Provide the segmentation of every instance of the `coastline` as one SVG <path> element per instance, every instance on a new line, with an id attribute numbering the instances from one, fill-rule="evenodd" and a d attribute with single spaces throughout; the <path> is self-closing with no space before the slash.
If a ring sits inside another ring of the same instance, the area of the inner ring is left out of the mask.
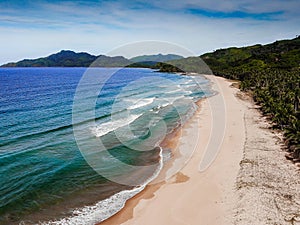
<path id="1" fill-rule="evenodd" d="M 219 153 L 212 164 L 205 171 L 199 172 L 199 164 L 202 159 L 210 137 L 212 122 L 212 114 L 208 98 L 201 101 L 201 108 L 182 128 L 180 135 L 174 137 L 178 142 L 177 148 L 183 148 L 187 142 L 197 141 L 196 149 L 188 163 L 177 173 L 169 179 L 155 184 L 149 185 L 141 192 L 127 201 L 124 208 L 116 214 L 99 224 L 104 225 L 110 225 L 123 224 L 128 225 L 149 224 L 184 224 L 195 225 L 208 224 L 212 225 L 227 224 L 300 224 L 300 174 L 296 166 L 285 159 L 282 147 L 282 139 L 280 133 L 269 129 L 269 122 L 264 119 L 253 102 L 248 96 L 237 89 L 233 82 L 220 77 L 209 75 L 205 77 L 212 81 L 214 90 L 218 90 L 224 97 L 226 108 L 226 123 L 223 141 Z M 197 128 L 200 132 L 199 139 L 194 139 L 192 134 Z"/>
<path id="2" fill-rule="evenodd" d="M 286 152 L 284 142 L 283 133 L 279 131 L 271 129 L 271 124 L 261 113 L 250 97 L 245 94 L 240 92 L 237 97 L 242 104 L 246 105 L 247 109 L 245 112 L 244 121 L 246 129 L 246 139 L 244 145 L 243 157 L 240 163 L 240 170 L 236 182 L 236 194 L 238 197 L 234 211 L 235 224 L 252 224 L 271 225 L 275 224 L 288 225 L 300 225 L 300 170 L 297 165 L 286 159 Z"/>
<path id="3" fill-rule="evenodd" d="M 181 183 L 186 181 L 190 178 L 180 172 L 174 165 L 175 161 L 183 157 L 179 151 L 180 139 L 185 131 L 187 129 L 191 128 L 195 121 L 195 115 L 200 114 L 202 104 L 206 97 L 197 101 L 196 104 L 198 107 L 194 115 L 189 118 L 184 125 L 176 128 L 173 132 L 169 133 L 160 145 L 164 152 L 172 155 L 172 158 L 165 161 L 163 167 L 157 177 L 140 192 L 131 198 L 127 200 L 123 208 L 118 212 L 109 218 L 97 224 L 99 225 L 122 224 L 128 220 L 133 219 L 133 214 L 134 208 L 138 205 L 140 201 L 153 198 L 155 196 L 155 192 L 163 185 L 166 184 L 166 179 L 167 173 L 171 171 L 174 173 L 171 169 L 173 167 L 179 171 L 169 177 L 168 182 L 177 183 Z M 197 126 L 194 126 L 194 129 L 190 131 L 197 133 L 196 132 Z"/>
<path id="4" fill-rule="evenodd" d="M 235 120 L 243 119 L 243 115 L 239 110 L 244 110 L 244 106 L 238 104 L 235 100 L 232 91 L 236 92 L 238 90 L 229 88 L 230 82 L 226 81 L 225 79 L 213 76 L 206 76 L 206 78 L 212 81 L 213 89 L 222 93 L 226 98 L 226 109 L 231 112 L 225 112 L 230 115 L 231 120 L 226 121 L 226 128 L 225 135 L 221 150 L 212 164 L 208 169 L 202 172 L 199 171 L 199 166 L 210 140 L 212 125 L 211 100 L 220 96 L 216 95 L 202 100 L 200 109 L 195 114 L 182 128 L 182 134 L 179 135 L 177 148 L 174 152 L 180 152 L 180 148 L 186 148 L 189 143 L 195 143 L 193 154 L 189 161 L 172 177 L 162 182 L 147 186 L 142 192 L 126 202 L 125 207 L 119 212 L 110 218 L 100 223 L 101 225 L 124 224 L 225 224 L 226 216 L 231 208 L 233 198 L 229 197 L 234 195 L 234 185 L 239 169 L 239 163 L 242 157 L 242 152 L 244 132 L 239 132 L 244 129 L 244 124 L 239 124 L 239 129 L 236 129 Z M 233 136 L 236 140 L 235 147 L 236 148 L 232 149 L 230 140 Z"/>

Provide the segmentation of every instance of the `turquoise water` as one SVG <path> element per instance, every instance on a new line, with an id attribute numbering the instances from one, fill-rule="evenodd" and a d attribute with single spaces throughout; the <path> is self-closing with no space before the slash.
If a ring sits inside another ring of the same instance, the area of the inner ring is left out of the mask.
<path id="1" fill-rule="evenodd" d="M 121 207 L 124 201 L 140 190 L 139 186 L 159 170 L 162 150 L 159 145 L 165 134 L 171 132 L 187 120 L 196 109 L 194 102 L 210 93 L 208 81 L 201 77 L 182 76 L 175 74 L 159 73 L 149 69 L 106 69 L 102 68 L 92 69 L 93 74 L 87 81 L 82 78 L 87 68 L 2 68 L 0 72 L 0 175 L 0 224 L 17 224 L 21 221 L 32 224 L 42 221 L 56 220 L 74 217 L 73 209 L 91 206 L 76 214 L 98 210 L 101 215 L 93 221 L 98 221 L 108 217 Z M 122 164 L 142 167 L 153 165 L 152 170 L 139 174 L 120 167 Z M 104 200 L 116 194 L 113 202 L 108 203 Z M 82 216 L 80 224 L 90 224 Z M 141 183 L 130 183 L 129 177 Z M 103 146 L 97 145 L 100 139 Z M 76 107 L 73 106 L 76 99 Z M 71 224 L 64 220 L 66 224 Z"/>

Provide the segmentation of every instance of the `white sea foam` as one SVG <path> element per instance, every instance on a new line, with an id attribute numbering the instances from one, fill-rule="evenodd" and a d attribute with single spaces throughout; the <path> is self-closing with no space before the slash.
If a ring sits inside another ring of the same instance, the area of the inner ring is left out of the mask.
<path id="1" fill-rule="evenodd" d="M 141 116 L 143 114 L 139 114 L 135 115 L 133 114 L 121 119 L 115 120 L 110 121 L 102 124 L 96 127 L 92 128 L 91 127 L 91 131 L 96 137 L 100 137 L 110 132 L 127 125 L 131 123 Z"/>
<path id="2" fill-rule="evenodd" d="M 167 92 L 166 93 L 166 94 L 179 92 L 180 91 L 182 91 L 182 89 L 177 89 Z"/>
<path id="3" fill-rule="evenodd" d="M 184 95 L 180 95 L 180 96 L 173 97 L 163 98 L 164 101 L 168 102 L 168 104 L 172 104 L 177 100 L 185 98 L 185 96 Z"/>
<path id="4" fill-rule="evenodd" d="M 139 100 L 132 101 L 132 102 L 135 103 L 127 108 L 131 110 L 133 109 L 140 108 L 142 107 L 150 104 L 153 103 L 153 102 L 155 98 L 155 97 L 151 98 L 147 98 Z"/>
<path id="5" fill-rule="evenodd" d="M 85 225 L 93 225 L 102 221 L 110 217 L 119 211 L 124 207 L 126 201 L 144 189 L 145 186 L 141 186 L 136 188 L 132 190 L 125 190 L 118 193 L 104 200 L 99 202 L 92 206 L 86 206 L 80 209 L 76 209 L 72 212 L 73 216 L 68 217 L 55 221 L 43 222 L 42 225 L 76 225 L 80 224 Z"/>
<path id="6" fill-rule="evenodd" d="M 170 98 L 166 98 L 162 99 L 165 101 L 161 101 L 163 102 L 159 104 L 155 109 L 158 110 L 166 107 L 173 104 L 176 100 L 184 98 L 191 98 L 189 97 L 182 96 L 178 96 L 176 97 Z M 157 113 L 160 111 L 155 111 L 155 113 Z M 149 111 L 153 111 L 155 110 L 151 110 Z"/>
<path id="7" fill-rule="evenodd" d="M 194 80 L 186 80 L 188 81 L 184 82 L 184 84 L 188 84 L 192 82 Z"/>
<path id="8" fill-rule="evenodd" d="M 76 225 L 80 224 L 85 225 L 93 225 L 100 222 L 105 220 L 115 214 L 122 209 L 125 205 L 126 201 L 134 196 L 143 190 L 148 183 L 150 183 L 153 179 L 157 177 L 162 168 L 163 164 L 163 159 L 162 150 L 160 147 L 160 159 L 159 166 L 151 177 L 146 181 L 144 185 L 135 188 L 131 190 L 125 190 L 118 193 L 106 199 L 99 202 L 92 206 L 85 206 L 85 207 L 73 210 L 72 214 L 73 215 L 56 221 L 51 221 L 40 223 L 43 225 Z"/>
<path id="9" fill-rule="evenodd" d="M 163 161 L 162 150 L 160 152 L 160 163 L 158 168 L 154 174 L 146 181 L 144 185 L 134 188 L 131 190 L 125 190 L 118 193 L 114 195 L 91 206 L 86 206 L 82 208 L 76 209 L 72 212 L 72 216 L 67 217 L 56 221 L 52 221 L 41 223 L 44 225 L 48 225 L 52 224 L 57 225 L 75 225 L 79 224 L 86 225 L 93 225 L 96 223 L 103 221 L 108 218 L 115 214 L 123 208 L 127 200 L 131 198 L 143 190 L 147 184 L 151 182 L 159 173 L 163 165 Z M 137 115 L 131 115 L 126 118 L 107 122 L 100 125 L 93 129 L 92 132 L 98 137 L 102 136 L 112 131 L 131 123 L 141 116 L 142 114 Z M 156 98 L 146 98 L 141 100 L 133 99 L 126 99 L 122 100 L 130 103 L 128 109 L 136 109 L 151 104 Z M 192 99 L 191 97 L 187 97 L 183 95 L 181 96 L 171 97 L 160 99 L 161 101 L 156 108 L 158 110 L 173 104 L 176 100 L 184 98 L 185 99 Z M 185 120 L 186 120 L 193 114 L 195 109 L 193 107 L 187 114 Z M 171 93 L 178 92 L 183 89 L 178 85 L 177 86 L 179 89 L 172 90 L 165 93 Z M 193 93 L 190 91 L 184 91 L 183 94 L 188 94 Z M 187 81 L 185 84 L 191 83 L 191 81 Z M 165 155 L 166 158 L 170 157 L 170 155 Z"/>
<path id="10" fill-rule="evenodd" d="M 171 103 L 165 103 L 160 105 L 159 104 L 158 109 L 163 108 L 167 106 L 173 104 Z"/>

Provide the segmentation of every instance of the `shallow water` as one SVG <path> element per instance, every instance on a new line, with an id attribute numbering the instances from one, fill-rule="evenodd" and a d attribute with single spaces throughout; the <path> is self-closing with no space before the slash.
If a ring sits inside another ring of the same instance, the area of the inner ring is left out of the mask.
<path id="1" fill-rule="evenodd" d="M 87 68 L 1 68 L 0 73 L 0 175 L 0 224 L 13 224 L 22 221 L 31 224 L 41 221 L 58 220 L 66 224 L 92 224 L 108 217 L 121 208 L 126 200 L 143 189 L 143 185 L 161 168 L 161 150 L 159 144 L 167 134 L 186 121 L 196 109 L 194 102 L 210 93 L 208 81 L 201 77 L 182 76 L 175 74 L 159 73 L 149 69 L 121 69 L 112 74 L 112 69 L 98 68 L 92 69 L 93 75 L 86 83 L 82 81 Z M 75 93 L 79 96 L 77 103 L 77 108 L 73 106 Z M 90 109 L 90 103 L 94 101 L 94 108 Z M 137 172 L 136 167 L 144 169 Z M 99 139 L 103 145 L 99 147 Z M 81 80 L 81 87 L 77 87 Z"/>

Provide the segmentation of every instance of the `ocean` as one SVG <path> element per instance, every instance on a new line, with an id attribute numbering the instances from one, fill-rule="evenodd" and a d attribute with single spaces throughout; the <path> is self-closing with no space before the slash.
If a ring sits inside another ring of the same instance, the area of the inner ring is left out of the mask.
<path id="1" fill-rule="evenodd" d="M 196 101 L 212 94 L 209 81 L 201 76 L 184 76 L 179 74 L 161 73 L 151 69 L 132 68 L 0 68 L 0 175 L 0 224 L 93 224 L 104 220 L 119 211 L 127 200 L 142 190 L 159 172 L 163 165 L 164 157 L 169 157 L 160 145 L 166 136 L 185 123 L 197 109 Z"/>

